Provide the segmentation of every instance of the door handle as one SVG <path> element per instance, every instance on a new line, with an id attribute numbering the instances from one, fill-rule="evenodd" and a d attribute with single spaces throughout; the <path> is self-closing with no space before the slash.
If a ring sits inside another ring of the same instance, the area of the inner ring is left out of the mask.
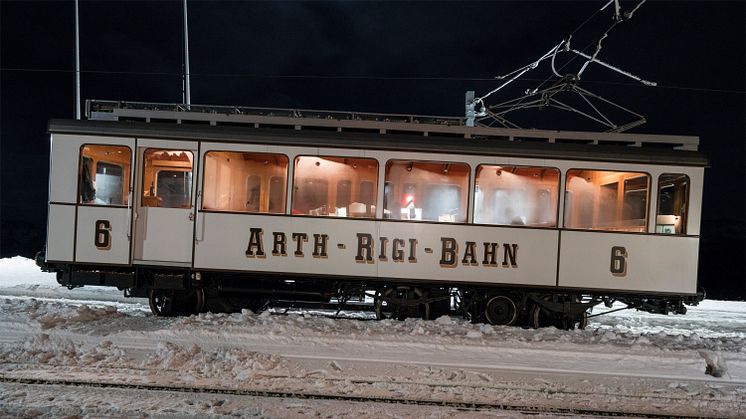
<path id="1" fill-rule="evenodd" d="M 133 195 L 131 189 L 128 194 L 127 202 L 126 225 L 126 231 L 128 240 L 131 240 L 131 235 L 132 225 L 131 225 L 133 213 L 132 208 L 132 203 Z"/>
<path id="2" fill-rule="evenodd" d="M 190 212 L 188 217 L 189 221 L 194 221 L 194 213 L 192 212 Z"/>
<path id="3" fill-rule="evenodd" d="M 203 237 L 202 224 L 204 221 L 204 213 L 199 213 L 199 210 L 202 206 L 202 192 L 200 189 L 197 193 L 197 200 L 195 208 L 196 217 L 195 226 L 195 241 L 202 241 Z"/>

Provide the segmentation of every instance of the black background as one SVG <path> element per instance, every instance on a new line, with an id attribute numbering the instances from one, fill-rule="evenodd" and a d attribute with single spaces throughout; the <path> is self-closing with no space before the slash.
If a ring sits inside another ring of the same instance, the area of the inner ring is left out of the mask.
<path id="1" fill-rule="evenodd" d="M 499 85 L 492 78 L 532 62 L 571 33 L 605 3 L 599 2 L 202 2 L 189 0 L 189 33 L 192 103 L 462 116 L 464 112 L 464 91 L 475 90 L 479 96 Z M 712 297 L 742 299 L 746 296 L 745 249 L 746 181 L 745 2 L 648 2 L 629 20 L 617 25 L 605 40 L 599 58 L 643 78 L 657 82 L 660 87 L 647 87 L 594 64 L 583 75 L 581 86 L 646 116 L 648 123 L 631 132 L 700 136 L 700 148 L 712 160 L 706 174 L 700 248 L 700 282 Z M 31 256 L 44 245 L 48 173 L 48 138 L 45 125 L 50 118 L 69 118 L 74 116 L 74 2 L 1 2 L 0 75 L 1 257 Z M 182 2 L 84 2 L 80 2 L 80 29 L 82 98 L 175 103 L 182 102 Z M 597 130 L 601 127 L 558 111 L 543 110 L 515 115 L 524 127 Z M 579 50 L 593 44 L 611 23 L 611 8 L 598 13 L 573 34 L 572 46 Z M 488 104 L 510 99 L 539 84 L 550 74 L 546 63 L 488 100 Z M 576 72 L 582 62 L 576 60 L 566 65 L 564 72 Z M 621 1 L 622 9 L 632 10 L 636 1 Z"/>

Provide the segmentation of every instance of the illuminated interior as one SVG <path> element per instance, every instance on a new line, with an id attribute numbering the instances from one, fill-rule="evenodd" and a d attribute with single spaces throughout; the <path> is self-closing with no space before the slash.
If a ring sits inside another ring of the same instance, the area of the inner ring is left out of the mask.
<path id="1" fill-rule="evenodd" d="M 184 208 L 191 208 L 193 154 L 189 151 L 179 150 L 147 149 L 144 153 L 143 180 L 142 206 L 149 207 Z"/>
<path id="2" fill-rule="evenodd" d="M 656 232 L 664 234 L 686 234 L 686 229 L 688 209 L 688 191 L 690 182 L 688 176 L 684 174 L 664 174 L 659 177 L 658 208 L 656 220 Z"/>
<path id="3" fill-rule="evenodd" d="M 386 166 L 384 200 L 384 218 L 410 220 L 421 220 L 447 222 L 466 222 L 469 173 L 469 166 L 463 163 L 390 160 Z"/>
<path id="4" fill-rule="evenodd" d="M 131 151 L 128 147 L 118 146 L 86 144 L 82 147 L 79 170 L 79 203 L 102 205 L 127 205 L 128 201 L 131 164 Z"/>
<path id="5" fill-rule="evenodd" d="M 615 231 L 642 232 L 646 231 L 648 213 L 648 202 L 650 183 L 649 175 L 633 172 L 619 172 L 576 169 L 572 169 L 567 172 L 565 203 L 565 227 L 570 228 Z"/>
<path id="6" fill-rule="evenodd" d="M 378 163 L 376 159 L 333 157 L 300 156 L 295 159 L 292 202 L 292 214 L 301 215 L 351 217 L 374 217 L 377 192 Z"/>
<path id="7" fill-rule="evenodd" d="M 503 225 L 523 225 L 539 227 L 556 227 L 557 221 L 557 213 L 558 193 L 560 173 L 558 169 L 546 167 L 479 165 L 476 174 L 476 185 L 474 201 L 475 209 L 474 217 L 475 223 Z"/>
<path id="8" fill-rule="evenodd" d="M 213 151 L 206 153 L 204 170 L 203 209 L 208 210 L 242 212 L 285 213 L 285 208 L 287 175 L 288 167 L 288 158 L 282 154 L 234 152 Z"/>
<path id="9" fill-rule="evenodd" d="M 646 232 L 649 214 L 650 176 L 645 173 L 571 169 L 566 174 L 564 228 L 632 232 Z M 469 179 L 469 166 L 461 162 L 391 160 L 386 163 L 383 214 L 384 219 L 466 222 Z M 560 170 L 550 167 L 481 165 L 476 169 L 474 201 L 474 223 L 481 224 L 545 227 L 556 227 Z M 284 154 L 212 151 L 204 156 L 203 210 L 239 212 L 285 213 L 289 159 Z M 378 160 L 367 158 L 300 156 L 295 159 L 292 201 L 292 215 L 352 217 L 375 217 L 376 208 Z M 132 153 L 129 147 L 87 144 L 81 148 L 79 172 L 79 202 L 85 204 L 127 206 Z M 142 206 L 191 208 L 193 153 L 186 150 L 147 149 L 144 153 Z M 655 233 L 664 234 L 686 234 L 690 178 L 684 174 L 664 174 L 659 177 Z"/>

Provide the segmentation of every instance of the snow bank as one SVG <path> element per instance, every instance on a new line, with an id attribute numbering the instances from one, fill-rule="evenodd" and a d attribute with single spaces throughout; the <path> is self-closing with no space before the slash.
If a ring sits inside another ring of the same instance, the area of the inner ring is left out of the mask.
<path id="1" fill-rule="evenodd" d="M 34 363 L 47 365 L 72 366 L 109 366 L 121 364 L 126 361 L 124 351 L 115 346 L 111 341 L 105 340 L 94 346 L 88 347 L 75 342 L 71 339 L 53 336 L 45 333 L 41 333 L 18 344 L 0 344 L 0 362 L 5 363 L 27 364 Z"/>
<path id="2" fill-rule="evenodd" d="M 60 287 L 56 280 L 56 274 L 42 272 L 33 260 L 19 256 L 9 258 L 0 259 L 0 287 L 31 287 L 56 288 Z"/>
<path id="3" fill-rule="evenodd" d="M 36 313 L 32 313 L 30 318 L 37 320 L 41 326 L 42 330 L 78 323 L 82 323 L 100 320 L 120 317 L 124 315 L 118 312 L 116 306 L 107 306 L 103 308 L 92 308 L 87 305 L 83 305 L 78 307 L 75 313 L 71 315 L 67 313 L 54 312 L 42 315 L 37 317 Z"/>
<path id="4" fill-rule="evenodd" d="M 197 378 L 222 378 L 240 381 L 245 381 L 251 379 L 258 373 L 266 374 L 271 371 L 281 374 L 287 375 L 286 361 L 282 357 L 270 354 L 261 353 L 235 348 L 225 348 L 205 349 L 195 344 L 188 347 L 181 346 L 170 342 L 160 342 L 154 354 L 141 364 L 141 368 L 178 370 L 190 375 L 184 378 L 189 382 Z"/>

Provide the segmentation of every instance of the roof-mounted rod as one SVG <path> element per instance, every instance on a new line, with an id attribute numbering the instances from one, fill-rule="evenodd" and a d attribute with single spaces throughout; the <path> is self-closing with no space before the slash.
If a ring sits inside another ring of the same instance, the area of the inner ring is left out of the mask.
<path id="1" fill-rule="evenodd" d="M 188 27 L 187 4 L 187 0 L 183 0 L 183 17 L 184 21 L 183 23 L 184 35 L 183 33 L 184 41 L 184 79 L 183 103 L 186 105 L 187 109 L 191 106 L 190 81 L 189 51 L 188 38 Z"/>
<path id="2" fill-rule="evenodd" d="M 79 5 L 78 0 L 75 0 L 74 7 L 75 5 L 75 118 L 80 121 L 81 117 L 81 110 L 80 87 L 80 56 L 79 49 L 80 51 L 79 34 Z"/>

